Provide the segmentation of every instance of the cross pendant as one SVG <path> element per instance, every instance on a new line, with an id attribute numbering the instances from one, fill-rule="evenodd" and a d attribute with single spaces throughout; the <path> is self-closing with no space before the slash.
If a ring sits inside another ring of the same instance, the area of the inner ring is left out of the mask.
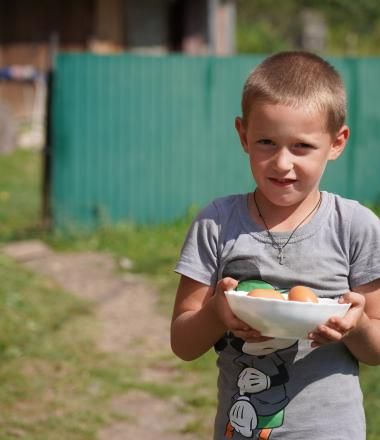
<path id="1" fill-rule="evenodd" d="M 280 248 L 279 251 L 278 258 L 277 256 L 280 265 L 283 265 L 284 263 L 285 257 L 283 252 L 283 248 Z"/>

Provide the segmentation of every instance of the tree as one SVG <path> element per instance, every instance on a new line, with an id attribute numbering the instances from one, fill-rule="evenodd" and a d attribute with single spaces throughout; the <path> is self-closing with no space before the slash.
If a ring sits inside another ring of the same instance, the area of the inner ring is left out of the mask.
<path id="1" fill-rule="evenodd" d="M 302 36 L 310 25 L 304 18 L 308 16 L 321 17 L 321 32 L 325 22 L 326 33 L 324 47 L 320 51 L 328 55 L 380 55 L 380 3 L 376 0 L 282 0 L 236 0 L 237 6 L 237 44 L 238 52 L 256 52 L 264 53 L 302 48 Z"/>

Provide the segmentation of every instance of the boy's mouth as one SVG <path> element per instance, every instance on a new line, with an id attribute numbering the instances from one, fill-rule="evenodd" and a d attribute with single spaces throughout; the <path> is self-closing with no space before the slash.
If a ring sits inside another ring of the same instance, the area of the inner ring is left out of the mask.
<path id="1" fill-rule="evenodd" d="M 276 178 L 269 178 L 270 181 L 274 184 L 280 186 L 287 186 L 292 184 L 296 182 L 296 179 L 277 178 Z"/>

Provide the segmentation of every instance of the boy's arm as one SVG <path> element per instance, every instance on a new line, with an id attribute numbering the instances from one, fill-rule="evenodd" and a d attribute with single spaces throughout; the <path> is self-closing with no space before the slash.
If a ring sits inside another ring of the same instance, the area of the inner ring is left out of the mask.
<path id="1" fill-rule="evenodd" d="M 179 284 L 172 318 L 171 329 L 171 344 L 173 352 L 179 357 L 185 360 L 192 360 L 197 358 L 206 352 L 223 336 L 227 329 L 233 331 L 235 335 L 242 337 L 253 337 L 259 334 L 234 316 L 229 307 L 225 296 L 224 291 L 235 288 L 238 282 L 231 278 L 225 278 L 220 281 L 215 289 L 185 276 L 182 276 Z"/>
<path id="2" fill-rule="evenodd" d="M 353 290 L 365 296 L 365 301 L 364 312 L 357 326 L 353 331 L 348 333 L 343 339 L 343 341 L 355 357 L 362 362 L 371 365 L 380 365 L 380 279 L 375 281 L 355 288 Z"/>
<path id="3" fill-rule="evenodd" d="M 350 292 L 343 296 L 343 301 L 352 305 L 344 318 L 333 317 L 324 325 L 320 326 L 311 336 L 314 346 L 322 345 L 329 342 L 336 342 L 341 340 L 358 360 L 369 365 L 380 365 L 380 278 L 370 283 L 356 287 Z"/>

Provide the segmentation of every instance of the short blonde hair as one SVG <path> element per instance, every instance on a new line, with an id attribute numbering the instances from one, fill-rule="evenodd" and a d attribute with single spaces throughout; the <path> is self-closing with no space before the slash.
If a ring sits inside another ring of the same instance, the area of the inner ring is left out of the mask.
<path id="1" fill-rule="evenodd" d="M 318 56 L 309 52 L 296 51 L 292 52 L 281 52 L 266 58 L 248 77 L 243 88 L 242 105 L 243 123 L 246 124 L 253 101 L 266 101 L 275 104 L 287 105 L 294 108 L 301 107 L 311 111 L 318 111 L 322 114 L 326 114 L 327 130 L 331 133 L 336 133 L 344 124 L 346 116 L 346 94 L 344 84 L 339 74 L 333 66 Z"/>

